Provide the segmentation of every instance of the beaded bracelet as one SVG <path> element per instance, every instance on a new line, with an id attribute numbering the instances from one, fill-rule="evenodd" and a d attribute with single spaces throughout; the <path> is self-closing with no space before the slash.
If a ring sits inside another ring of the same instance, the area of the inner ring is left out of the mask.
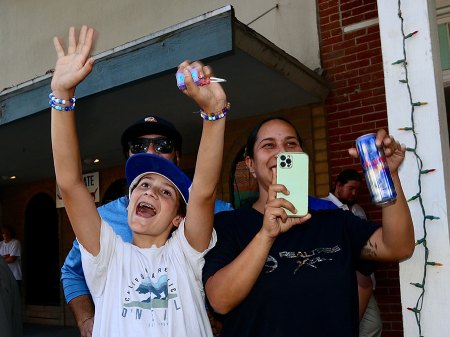
<path id="1" fill-rule="evenodd" d="M 215 121 L 225 117 L 229 111 L 231 105 L 228 101 L 226 105 L 226 106 L 218 112 L 209 114 L 205 112 L 201 109 L 199 110 L 201 116 L 204 120 L 213 121 Z"/>
<path id="2" fill-rule="evenodd" d="M 50 100 L 49 103 L 50 107 L 60 111 L 69 111 L 74 110 L 75 106 L 76 99 L 77 98 L 73 97 L 68 100 L 61 99 L 54 96 L 53 92 L 52 91 L 49 95 Z M 65 104 L 71 103 L 71 105 L 69 106 Z"/>
<path id="3" fill-rule="evenodd" d="M 75 109 L 75 103 L 74 103 L 70 106 L 61 106 L 54 103 L 50 99 L 49 103 L 50 107 L 60 111 L 71 111 Z"/>
<path id="4" fill-rule="evenodd" d="M 50 98 L 52 102 L 59 104 L 61 104 L 65 105 L 66 103 L 70 103 L 72 104 L 76 102 L 76 98 L 74 97 L 71 98 L 67 101 L 63 99 L 56 98 L 53 93 L 52 91 L 49 95 L 49 99 Z"/>

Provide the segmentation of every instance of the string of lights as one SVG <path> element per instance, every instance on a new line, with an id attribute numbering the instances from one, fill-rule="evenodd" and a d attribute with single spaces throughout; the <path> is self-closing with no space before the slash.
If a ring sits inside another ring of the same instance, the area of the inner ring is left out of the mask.
<path id="1" fill-rule="evenodd" d="M 423 166 L 423 161 L 418 151 L 418 139 L 416 129 L 415 115 L 416 109 L 421 107 L 427 104 L 427 102 L 414 101 L 411 90 L 409 79 L 406 46 L 408 39 L 415 36 L 419 32 L 416 31 L 406 34 L 404 30 L 404 20 L 401 9 L 401 0 L 398 0 L 398 14 L 401 24 L 401 31 L 403 39 L 403 58 L 392 63 L 392 65 L 400 65 L 404 67 L 404 71 L 405 77 L 398 82 L 405 84 L 409 97 L 409 101 L 411 108 L 411 125 L 400 128 L 398 130 L 412 132 L 414 147 L 407 147 L 407 151 L 413 154 L 416 160 L 418 172 L 418 177 L 417 182 L 418 186 L 417 193 L 408 199 L 408 202 L 417 202 L 420 207 L 423 219 L 422 220 L 423 237 L 416 241 L 416 247 L 421 246 L 424 250 L 424 264 L 420 282 L 410 282 L 411 285 L 416 287 L 421 290 L 414 307 L 406 308 L 413 313 L 415 317 L 420 337 L 423 337 L 422 333 L 421 316 L 424 300 L 426 287 L 427 269 L 429 266 L 436 267 L 442 266 L 440 262 L 429 261 L 429 256 L 430 250 L 427 241 L 427 222 L 439 219 L 439 217 L 432 215 L 428 215 L 423 202 L 422 195 L 422 180 L 424 175 L 434 172 L 436 170 L 432 168 L 425 169 Z"/>

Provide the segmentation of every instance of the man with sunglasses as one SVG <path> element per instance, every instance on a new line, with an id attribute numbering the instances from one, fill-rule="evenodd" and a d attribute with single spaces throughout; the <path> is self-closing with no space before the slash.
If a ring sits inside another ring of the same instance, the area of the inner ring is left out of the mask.
<path id="1" fill-rule="evenodd" d="M 158 116 L 148 116 L 129 126 L 122 134 L 121 142 L 125 158 L 138 153 L 151 153 L 166 158 L 179 166 L 180 162 L 182 142 L 181 135 L 172 123 Z M 74 316 L 80 331 L 81 337 L 91 337 L 93 324 L 94 307 L 90 293 L 85 281 L 81 261 L 81 256 L 77 240 L 75 240 L 72 248 L 67 257 L 61 270 L 62 274 L 61 279 L 66 300 Z M 118 235 L 122 237 L 125 242 L 131 242 L 132 236 L 127 217 L 128 195 L 124 195 L 98 208 L 101 217 L 107 221 Z M 216 200 L 215 207 L 215 213 L 232 209 L 230 204 L 220 200 Z"/>

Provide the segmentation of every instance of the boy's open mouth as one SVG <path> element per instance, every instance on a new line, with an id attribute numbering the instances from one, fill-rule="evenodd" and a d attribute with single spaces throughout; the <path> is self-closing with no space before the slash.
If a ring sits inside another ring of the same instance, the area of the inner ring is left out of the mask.
<path id="1" fill-rule="evenodd" d="M 148 203 L 144 202 L 140 202 L 137 206 L 136 210 L 136 214 L 142 217 L 147 218 L 151 217 L 155 215 L 156 215 L 156 210 L 154 206 Z"/>

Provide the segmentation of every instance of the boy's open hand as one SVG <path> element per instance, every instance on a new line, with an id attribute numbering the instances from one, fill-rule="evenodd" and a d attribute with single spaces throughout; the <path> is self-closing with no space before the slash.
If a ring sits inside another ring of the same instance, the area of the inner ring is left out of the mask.
<path id="1" fill-rule="evenodd" d="M 54 45 L 57 53 L 57 61 L 51 84 L 52 91 L 54 92 L 56 97 L 66 99 L 73 96 L 76 86 L 87 77 L 93 67 L 94 59 L 89 57 L 93 44 L 94 29 L 86 26 L 82 26 L 77 39 L 76 36 L 75 28 L 71 27 L 69 30 L 69 45 L 66 54 L 60 40 L 56 37 L 53 38 Z"/>

